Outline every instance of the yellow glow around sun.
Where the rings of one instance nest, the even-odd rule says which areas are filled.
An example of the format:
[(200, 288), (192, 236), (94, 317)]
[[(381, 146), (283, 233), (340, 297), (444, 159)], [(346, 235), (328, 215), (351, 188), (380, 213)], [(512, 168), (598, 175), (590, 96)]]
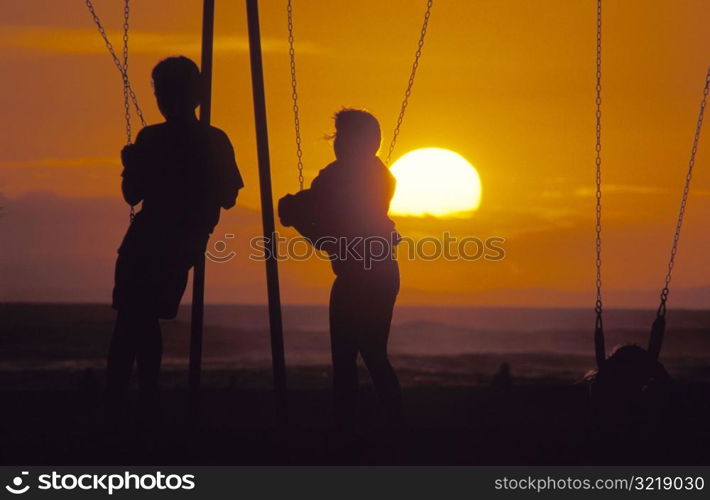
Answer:
[(479, 207), (481, 196), (481, 182), (475, 167), (462, 156), (450, 150), (439, 148), (423, 148), (408, 152), (396, 161), (390, 168), (397, 181), (396, 191), (390, 207), (390, 213), (395, 215), (422, 216), (430, 215), (439, 217), (450, 216), (468, 216)]

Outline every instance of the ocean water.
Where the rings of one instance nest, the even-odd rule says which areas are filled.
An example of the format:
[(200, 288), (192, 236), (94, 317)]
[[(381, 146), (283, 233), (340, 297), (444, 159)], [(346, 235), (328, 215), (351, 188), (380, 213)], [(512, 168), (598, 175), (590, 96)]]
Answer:
[[(594, 318), (592, 310), (564, 309), (397, 307), (389, 340), (394, 366), (413, 383), (481, 383), (488, 379), (504, 361), (509, 363), (515, 377), (525, 380), (576, 381), (594, 366), (592, 335)], [(81, 371), (87, 368), (102, 369), (115, 315), (107, 304), (0, 304), (0, 372), (4, 373)], [(268, 372), (270, 361), (268, 311), (263, 305), (208, 305), (205, 312), (204, 367), (206, 371), (257, 370)], [(673, 376), (680, 379), (710, 381), (710, 311), (672, 311), (668, 313), (668, 328), (661, 358)], [(326, 372), (330, 362), (327, 308), (318, 306), (286, 306), (283, 310), (286, 359), (290, 369), (323, 367)], [(621, 344), (646, 345), (654, 311), (640, 310), (609, 310), (605, 317), (608, 351)], [(166, 371), (181, 372), (186, 368), (189, 342), (189, 307), (183, 307), (177, 319), (164, 322), (164, 364)]]

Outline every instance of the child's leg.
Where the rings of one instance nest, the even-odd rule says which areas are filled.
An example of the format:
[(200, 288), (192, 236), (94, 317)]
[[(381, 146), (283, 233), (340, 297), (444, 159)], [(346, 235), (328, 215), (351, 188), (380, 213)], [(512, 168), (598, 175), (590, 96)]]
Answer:
[(135, 329), (135, 323), (130, 313), (123, 309), (118, 312), (108, 355), (107, 366), (107, 391), (109, 395), (116, 397), (121, 396), (126, 390), (129, 382), (134, 361), (136, 356)]
[(396, 261), (387, 261), (382, 263), (369, 275), (367, 280), (361, 280), (361, 288), (358, 294), (361, 313), (358, 323), (357, 341), (359, 350), (368, 369), (379, 399), (385, 413), (388, 425), (392, 427), (400, 427), (403, 421), (401, 388), (398, 378), (388, 358), (388, 343), (393, 311), (399, 289), (399, 273)]
[(138, 370), (140, 388), (144, 395), (153, 396), (157, 390), (162, 357), (162, 334), (158, 318), (149, 316), (141, 319), (141, 328), (137, 331), (136, 348), (136, 355)]
[(362, 327), (363, 331), (359, 332), (359, 344), (360, 352), (368, 369), (380, 402), (385, 412), (388, 425), (394, 427), (398, 427), (402, 425), (403, 418), (402, 413), (402, 398), (399, 380), (388, 358), (387, 347), (394, 303), (394, 297), (382, 297), (378, 304), (373, 304), (366, 313)]
[(352, 330), (352, 305), (348, 286), (341, 278), (337, 278), (332, 288), (330, 302), (330, 325), (331, 347), (333, 367), (333, 382), (336, 422), (338, 429), (343, 432), (352, 432), (355, 427), (355, 415), (357, 403), (358, 382), (357, 363), (357, 346), (354, 340)]

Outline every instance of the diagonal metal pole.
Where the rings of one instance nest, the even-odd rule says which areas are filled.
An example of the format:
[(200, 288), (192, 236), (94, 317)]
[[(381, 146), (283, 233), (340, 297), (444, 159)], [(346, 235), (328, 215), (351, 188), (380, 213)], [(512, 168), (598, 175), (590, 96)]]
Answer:
[(273, 372), (276, 404), (276, 414), (277, 422), (281, 427), (286, 424), (287, 414), (286, 374), (278, 270), (275, 243), (275, 228), (270, 165), (263, 70), (258, 7), (258, 0), (246, 0), (253, 98), (257, 145), (263, 229), (265, 241), (265, 259), (269, 312)]
[[(191, 324), (190, 357), (189, 372), (189, 384), (191, 396), (195, 410), (198, 406), (201, 381), (204, 305), (205, 267), (205, 259), (204, 252), (201, 252), (194, 266), (193, 279), (193, 290)], [(202, 91), (200, 109), (200, 122), (209, 127), (211, 117), (211, 94), (212, 72), (214, 21), (214, 0), (203, 0), (202, 52), (201, 57)]]

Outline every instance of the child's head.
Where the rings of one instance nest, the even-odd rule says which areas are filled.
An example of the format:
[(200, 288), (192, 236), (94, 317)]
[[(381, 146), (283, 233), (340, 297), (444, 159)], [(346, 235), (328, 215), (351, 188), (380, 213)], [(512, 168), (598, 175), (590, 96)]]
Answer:
[(337, 158), (360, 157), (374, 156), (379, 149), (381, 141), (381, 133), (380, 126), (376, 118), (365, 110), (345, 108), (335, 114), (335, 124), (334, 149)]
[(166, 119), (178, 118), (193, 114), (200, 101), (201, 79), (199, 68), (191, 59), (183, 56), (165, 58), (155, 66), (152, 72), (153, 86), (159, 109)]

